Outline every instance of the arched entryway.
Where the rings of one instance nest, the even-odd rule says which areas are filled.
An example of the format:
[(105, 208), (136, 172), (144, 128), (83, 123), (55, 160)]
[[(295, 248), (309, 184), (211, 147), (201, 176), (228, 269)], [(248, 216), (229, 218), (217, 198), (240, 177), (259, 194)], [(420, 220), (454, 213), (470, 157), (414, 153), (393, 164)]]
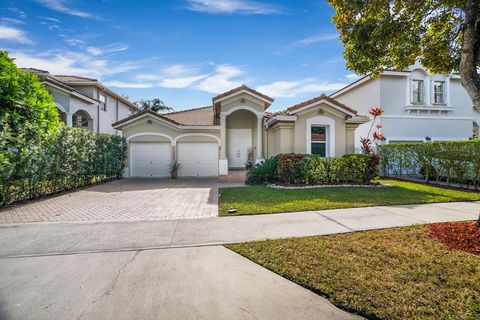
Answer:
[(72, 126), (74, 127), (81, 128), (87, 130), (93, 130), (93, 121), (92, 117), (88, 114), (88, 112), (84, 110), (79, 110), (73, 114), (72, 119)]

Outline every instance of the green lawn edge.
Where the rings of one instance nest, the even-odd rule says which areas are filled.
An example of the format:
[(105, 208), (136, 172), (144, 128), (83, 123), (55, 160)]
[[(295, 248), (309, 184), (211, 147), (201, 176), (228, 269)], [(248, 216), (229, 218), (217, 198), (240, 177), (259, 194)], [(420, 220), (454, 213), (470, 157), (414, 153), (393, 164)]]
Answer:
[[(418, 183), (384, 179), (385, 180), (375, 180), (392, 186), (378, 188), (374, 187), (337, 187), (310, 189), (276, 189), (264, 186), (251, 186), (219, 189), (219, 216), (230, 216), (264, 214), (307, 211), (368, 207), (374, 206), (407, 205), (463, 201), (480, 201), (480, 192), (445, 188)], [(237, 212), (233, 214), (226, 212), (231, 208), (235, 208)]]

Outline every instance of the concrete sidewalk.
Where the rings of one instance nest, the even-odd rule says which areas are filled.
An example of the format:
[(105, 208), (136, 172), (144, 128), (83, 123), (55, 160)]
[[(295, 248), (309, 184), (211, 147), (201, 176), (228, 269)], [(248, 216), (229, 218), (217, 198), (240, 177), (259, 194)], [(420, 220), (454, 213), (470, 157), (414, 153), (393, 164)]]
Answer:
[(203, 219), (160, 221), (120, 222), (72, 223), (23, 224), (0, 226), (0, 258), (43, 255), (53, 255), (92, 252), (105, 252), (169, 248), (210, 245), (216, 245), (257, 240), (320, 235), (439, 222), (471, 220), (477, 219), (480, 209), (480, 202), (456, 202), (431, 204), (358, 208), (250, 216), (222, 217)]

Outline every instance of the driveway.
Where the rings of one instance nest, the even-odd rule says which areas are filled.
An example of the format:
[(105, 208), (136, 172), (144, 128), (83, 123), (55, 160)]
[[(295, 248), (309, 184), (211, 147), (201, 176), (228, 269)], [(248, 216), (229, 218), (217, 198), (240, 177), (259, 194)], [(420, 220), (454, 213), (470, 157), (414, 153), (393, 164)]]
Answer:
[(218, 215), (218, 188), (216, 179), (200, 179), (123, 179), (86, 188), (81, 190), (28, 203), (24, 205), (19, 205), (0, 211), (0, 224), (13, 223), (48, 222), (91, 221), (128, 221), (185, 219), (214, 217)]

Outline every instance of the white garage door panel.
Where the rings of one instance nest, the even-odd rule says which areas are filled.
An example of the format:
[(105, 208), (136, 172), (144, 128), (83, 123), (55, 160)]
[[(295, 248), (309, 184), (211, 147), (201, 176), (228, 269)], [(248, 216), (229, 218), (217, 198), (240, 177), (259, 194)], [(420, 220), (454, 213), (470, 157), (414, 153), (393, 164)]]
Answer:
[(182, 166), (179, 171), (179, 176), (189, 177), (196, 176), (203, 177), (218, 176), (218, 143), (178, 143), (178, 161)]
[(165, 177), (169, 176), (169, 167), (171, 160), (171, 147), (170, 143), (163, 143), (158, 142), (154, 143), (136, 142), (131, 144), (131, 151), (132, 177)]

